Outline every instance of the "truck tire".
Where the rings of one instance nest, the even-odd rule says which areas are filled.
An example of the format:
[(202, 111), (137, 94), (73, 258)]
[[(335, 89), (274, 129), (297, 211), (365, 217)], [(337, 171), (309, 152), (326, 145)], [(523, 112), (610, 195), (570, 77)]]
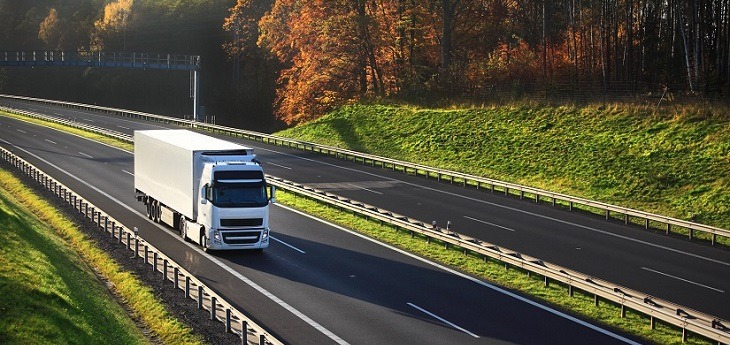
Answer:
[(185, 218), (181, 216), (179, 222), (179, 226), (180, 236), (181, 236), (183, 240), (187, 241), (187, 222)]
[(159, 201), (154, 201), (153, 208), (153, 219), (155, 223), (160, 223), (160, 221), (161, 209)]
[(207, 246), (207, 238), (205, 235), (201, 235), (200, 243), (202, 247), (204, 252), (209, 252), (209, 250)]
[(148, 219), (152, 220), (152, 199), (150, 199), (148, 198), (145, 204), (146, 204), (146, 212)]

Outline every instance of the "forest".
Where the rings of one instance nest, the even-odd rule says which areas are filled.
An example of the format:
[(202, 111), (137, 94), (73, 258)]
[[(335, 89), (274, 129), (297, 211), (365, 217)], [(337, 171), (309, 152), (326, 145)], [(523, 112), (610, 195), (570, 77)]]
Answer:
[[(481, 104), (526, 98), (573, 102), (618, 101), (660, 102), (663, 96), (693, 100), (730, 100), (730, 0), (281, 0), (24, 0), (0, 0), (0, 51), (33, 50), (77, 50), (200, 55), (203, 62), (203, 101), (207, 114), (215, 114), (220, 123), (265, 130), (312, 120), (342, 105), (363, 102), (409, 103), (422, 105)], [(0, 92), (74, 100), (173, 114), (191, 114), (188, 75), (169, 72), (80, 69), (38, 70), (7, 68), (0, 70)]]

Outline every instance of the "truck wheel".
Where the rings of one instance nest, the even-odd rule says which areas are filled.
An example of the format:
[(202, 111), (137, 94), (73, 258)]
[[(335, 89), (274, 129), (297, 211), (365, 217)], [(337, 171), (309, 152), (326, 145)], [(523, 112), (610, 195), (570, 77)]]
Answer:
[(207, 246), (207, 237), (204, 235), (202, 235), (201, 238), (201, 243), (204, 252), (208, 252), (209, 250)]
[(187, 241), (187, 222), (184, 217), (181, 216), (179, 222), (179, 228), (180, 234), (183, 240)]
[(148, 219), (152, 220), (152, 202), (151, 200), (147, 200), (146, 205), (146, 212)]
[(159, 201), (155, 201), (153, 205), (153, 214), (154, 222), (159, 223), (160, 223), (160, 217), (161, 209)]

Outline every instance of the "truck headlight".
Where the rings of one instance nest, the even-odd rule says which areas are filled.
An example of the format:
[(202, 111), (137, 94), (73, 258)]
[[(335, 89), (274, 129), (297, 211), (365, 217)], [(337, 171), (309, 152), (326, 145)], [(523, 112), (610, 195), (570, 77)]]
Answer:
[(265, 227), (262, 233), (262, 241), (264, 241), (268, 240), (270, 229)]
[(214, 242), (219, 243), (221, 242), (221, 238), (220, 231), (218, 230), (214, 230), (213, 233), (213, 238)]

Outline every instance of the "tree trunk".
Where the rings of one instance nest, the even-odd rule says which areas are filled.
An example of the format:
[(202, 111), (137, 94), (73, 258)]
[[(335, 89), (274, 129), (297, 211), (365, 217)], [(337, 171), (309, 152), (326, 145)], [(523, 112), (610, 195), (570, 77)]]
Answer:
[(441, 72), (446, 73), (449, 69), (451, 67), (453, 55), (453, 47), (454, 21), (455, 7), (458, 0), (442, 0), (442, 30), (441, 34), (442, 38), (441, 45)]
[(685, 26), (684, 20), (678, 5), (674, 3), (678, 10), (676, 14), (678, 18), (679, 23), (678, 23), (681, 35), (683, 40), (683, 44), (685, 53), (685, 61), (687, 73), (687, 78), (688, 84), (690, 91), (694, 92), (695, 90), (692, 74), (692, 68), (690, 60), (690, 52), (688, 39)]
[(544, 83), (547, 88), (548, 77), (547, 74), (547, 49), (546, 26), (546, 7), (545, 2), (548, 0), (543, 0), (542, 5), (542, 33), (543, 55), (543, 73)]

